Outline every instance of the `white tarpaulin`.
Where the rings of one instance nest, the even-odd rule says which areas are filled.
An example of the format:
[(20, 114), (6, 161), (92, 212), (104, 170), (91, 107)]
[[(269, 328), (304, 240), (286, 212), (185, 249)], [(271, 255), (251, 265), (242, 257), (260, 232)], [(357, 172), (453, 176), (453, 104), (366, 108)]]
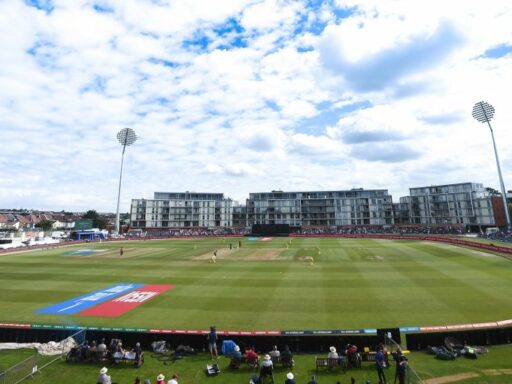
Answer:
[(57, 355), (69, 352), (73, 347), (77, 346), (76, 342), (71, 336), (66, 339), (58, 342), (51, 341), (47, 343), (0, 343), (0, 350), (27, 349), (36, 349), (40, 355), (47, 356)]

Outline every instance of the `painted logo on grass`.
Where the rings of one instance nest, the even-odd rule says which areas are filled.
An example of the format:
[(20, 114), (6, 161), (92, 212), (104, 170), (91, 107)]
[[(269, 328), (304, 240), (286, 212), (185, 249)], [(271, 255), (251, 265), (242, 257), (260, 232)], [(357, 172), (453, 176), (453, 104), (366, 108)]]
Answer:
[(106, 249), (78, 249), (80, 250), (69, 251), (65, 252), (65, 254), (76, 255), (88, 255), (92, 254), (106, 251)]
[(56, 314), (71, 315), (87, 309), (123, 294), (144, 286), (143, 284), (125, 283), (120, 283), (115, 285), (96, 291), (47, 307), (37, 310), (36, 313), (43, 314)]
[(165, 292), (175, 287), (174, 285), (146, 285), (144, 286), (124, 295), (98, 305), (81, 312), (78, 314), (85, 316), (116, 317), (119, 316)]

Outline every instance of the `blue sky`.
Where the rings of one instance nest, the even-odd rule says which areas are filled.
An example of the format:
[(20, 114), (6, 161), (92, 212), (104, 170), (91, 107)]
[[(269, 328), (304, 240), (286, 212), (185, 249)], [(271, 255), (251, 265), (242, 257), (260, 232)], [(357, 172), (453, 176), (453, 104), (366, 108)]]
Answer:
[(396, 202), (410, 187), (472, 181), (496, 188), (498, 184), (488, 127), (471, 119), (472, 106), (481, 99), (493, 104), (496, 110), (493, 126), (498, 143), (506, 186), (512, 190), (512, 141), (510, 97), (512, 86), (512, 7), (507, 0), (494, 0), (492, 8), (479, 1), (459, 2), (390, 0), (273, 1), (141, 0), (13, 0), (0, 2), (0, 53), (0, 208), (17, 208), (115, 211), (121, 148), (115, 134), (124, 127), (132, 127), (140, 138), (126, 153), (121, 208), (127, 212), (131, 198), (151, 198), (154, 191), (220, 191), (242, 203), (254, 191), (370, 188), (388, 188)]

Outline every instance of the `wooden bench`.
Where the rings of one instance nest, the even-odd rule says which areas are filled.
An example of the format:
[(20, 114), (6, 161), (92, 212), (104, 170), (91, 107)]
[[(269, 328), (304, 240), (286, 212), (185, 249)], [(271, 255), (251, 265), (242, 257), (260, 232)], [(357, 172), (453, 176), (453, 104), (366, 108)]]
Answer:
[[(375, 362), (376, 360), (376, 352), (372, 352), (363, 352), (359, 355), (361, 355), (361, 361), (364, 362)], [(389, 365), (389, 360), (390, 352), (388, 352), (384, 355), (385, 357), (385, 362), (388, 367)]]
[(259, 360), (251, 361), (246, 358), (246, 356), (242, 355), (243, 356), (239, 357), (232, 356), (230, 362), (229, 367), (233, 369), (239, 369), (242, 364), (246, 364), (249, 368), (256, 369), (259, 367)]
[(294, 366), (294, 362), (292, 357), (289, 355), (284, 358), (282, 356), (272, 357), (271, 355), (271, 359), (274, 367), (278, 367), (280, 365), (284, 368), (290, 368)]
[(347, 366), (347, 362), (345, 358), (343, 357), (336, 358), (316, 357), (315, 359), (316, 371), (320, 368), (334, 369), (339, 367), (343, 369), (343, 371), (346, 371)]

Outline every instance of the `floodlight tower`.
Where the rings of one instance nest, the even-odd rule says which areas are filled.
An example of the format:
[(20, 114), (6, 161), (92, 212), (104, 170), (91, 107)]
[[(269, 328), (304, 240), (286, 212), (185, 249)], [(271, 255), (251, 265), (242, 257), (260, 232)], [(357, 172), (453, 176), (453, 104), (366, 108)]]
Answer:
[(129, 128), (124, 128), (117, 133), (117, 138), (119, 142), (123, 147), (121, 161), (121, 166), (120, 171), (118, 193), (116, 214), (115, 233), (119, 235), (120, 229), (120, 215), (119, 211), (120, 207), (120, 201), (121, 185), (123, 168), (124, 156), (125, 151), (126, 147), (132, 145), (137, 139), (136, 133), (133, 129)]
[(494, 117), (495, 110), (493, 106), (485, 102), (482, 101), (475, 104), (473, 108), (472, 115), (476, 120), (482, 123), (487, 123), (490, 130), (493, 144), (494, 151), (497, 167), (501, 190), (504, 207), (506, 218), (508, 231), (511, 231), (512, 229), (507, 203), (505, 186), (504, 185), (499, 159), (494, 136), (492, 127), (489, 121)]

